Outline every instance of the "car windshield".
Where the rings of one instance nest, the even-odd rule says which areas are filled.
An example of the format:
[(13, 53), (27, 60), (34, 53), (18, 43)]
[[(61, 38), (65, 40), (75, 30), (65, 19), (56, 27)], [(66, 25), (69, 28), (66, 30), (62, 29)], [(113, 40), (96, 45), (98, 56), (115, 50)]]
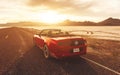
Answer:
[(57, 37), (62, 36), (68, 36), (69, 34), (69, 32), (60, 30), (58, 29), (54, 29), (52, 30), (45, 30), (41, 31), (40, 35), (45, 36), (49, 36), (56, 37), (59, 36)]

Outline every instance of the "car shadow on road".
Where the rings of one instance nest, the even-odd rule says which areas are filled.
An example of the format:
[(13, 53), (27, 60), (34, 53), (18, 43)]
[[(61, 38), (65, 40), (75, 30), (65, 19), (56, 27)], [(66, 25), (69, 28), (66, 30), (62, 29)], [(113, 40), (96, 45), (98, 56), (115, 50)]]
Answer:
[(98, 75), (94, 68), (85, 60), (79, 57), (80, 58), (68, 58), (60, 60), (58, 59), (49, 59), (49, 60), (44, 58), (44, 57), (41, 50), (35, 46), (32, 48), (26, 53), (17, 61), (15, 62), (14, 66), (13, 66), (5, 73), (2, 75)]

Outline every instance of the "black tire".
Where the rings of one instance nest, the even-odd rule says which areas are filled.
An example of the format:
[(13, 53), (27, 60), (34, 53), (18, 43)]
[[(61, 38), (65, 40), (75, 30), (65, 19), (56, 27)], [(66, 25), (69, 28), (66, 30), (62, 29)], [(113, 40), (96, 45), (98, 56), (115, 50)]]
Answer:
[(50, 58), (50, 53), (47, 45), (45, 43), (44, 47), (43, 52), (45, 58), (48, 59)]

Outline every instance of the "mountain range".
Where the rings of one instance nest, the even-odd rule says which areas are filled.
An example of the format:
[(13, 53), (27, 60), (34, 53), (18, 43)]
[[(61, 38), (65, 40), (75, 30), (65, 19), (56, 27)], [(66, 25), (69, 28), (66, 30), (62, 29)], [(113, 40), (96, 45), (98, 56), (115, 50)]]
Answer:
[(69, 25), (82, 26), (120, 26), (120, 19), (112, 18), (111, 17), (109, 18), (104, 20), (100, 22), (96, 22), (98, 23), (89, 21), (80, 22), (76, 22), (68, 20), (67, 20), (60, 24), (63, 25)]
[[(66, 20), (62, 22), (57, 24), (57, 25), (61, 25), (74, 26), (120, 26), (120, 19), (109, 17), (111, 18), (108, 18), (100, 22), (96, 22), (98, 23), (89, 21), (79, 22), (81, 21), (77, 22), (68, 20)], [(0, 26), (39, 26), (48, 25), (48, 24), (37, 22), (19, 22), (15, 23), (12, 23), (0, 24)], [(56, 25), (56, 24), (55, 23), (55, 25)]]

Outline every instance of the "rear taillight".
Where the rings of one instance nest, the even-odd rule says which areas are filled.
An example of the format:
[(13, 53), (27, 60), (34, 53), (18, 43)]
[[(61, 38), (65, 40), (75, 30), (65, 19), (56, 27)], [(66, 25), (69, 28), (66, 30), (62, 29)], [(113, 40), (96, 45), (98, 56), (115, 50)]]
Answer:
[(82, 39), (83, 40), (70, 40), (58, 41), (58, 45), (61, 46), (78, 46), (83, 45), (87, 45), (87, 41)]
[(87, 43), (86, 40), (80, 39), (82, 40), (72, 40), (71, 45), (72, 46), (76, 46), (85, 45)]

